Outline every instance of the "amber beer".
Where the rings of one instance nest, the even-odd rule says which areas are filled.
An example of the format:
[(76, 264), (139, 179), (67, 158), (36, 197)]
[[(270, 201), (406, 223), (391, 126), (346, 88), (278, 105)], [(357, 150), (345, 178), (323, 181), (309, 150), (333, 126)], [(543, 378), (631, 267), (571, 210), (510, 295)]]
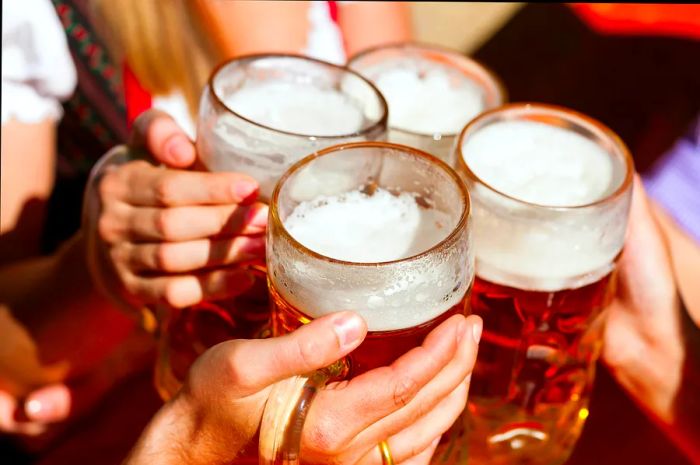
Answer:
[[(381, 366), (387, 366), (411, 349), (420, 345), (428, 334), (441, 323), (450, 317), (457, 314), (468, 315), (469, 291), (459, 302), (429, 321), (407, 328), (384, 331), (370, 331), (361, 345), (349, 356), (347, 361), (348, 371), (345, 376), (352, 377)], [(270, 293), (273, 316), (273, 330), (276, 335), (285, 334), (292, 331), (309, 322), (311, 318), (285, 301), (275, 289), (274, 284), (270, 283)]]
[[(390, 363), (411, 349), (421, 344), (428, 333), (443, 321), (455, 314), (467, 314), (473, 270), (469, 223), (469, 202), (466, 188), (452, 169), (436, 158), (412, 148), (388, 143), (370, 142), (333, 147), (305, 159), (290, 169), (280, 181), (271, 200), (267, 242), (268, 280), (273, 310), (273, 333), (284, 334), (316, 318), (342, 310), (351, 310), (360, 314), (367, 324), (368, 334), (364, 342), (345, 359), (347, 370), (337, 373), (347, 378)], [(281, 442), (273, 438), (289, 438), (288, 427), (298, 432), (308, 401), (301, 398), (316, 386), (301, 388), (294, 378), (274, 387), (266, 408), (261, 429), (261, 455), (265, 463), (298, 463), (299, 458), (288, 439)], [(307, 381), (316, 383), (314, 374)]]
[(476, 276), (471, 299), (473, 312), (484, 319), (484, 331), (470, 390), (467, 424), (471, 430), (468, 443), (469, 463), (509, 464), (520, 463), (549, 465), (563, 463), (572, 451), (588, 413), (588, 402), (600, 345), (598, 318), (611, 300), (615, 289), (615, 261), (622, 247), (631, 195), (632, 164), (626, 148), (611, 131), (589, 118), (561, 108), (539, 105), (510, 105), (482, 115), (464, 129), (458, 147), (460, 168), (472, 194), (476, 253)]
[[(419, 254), (443, 240), (449, 232), (448, 227), (456, 220), (443, 212), (418, 203), (412, 193), (392, 193), (379, 187), (370, 194), (363, 187), (331, 196), (323, 195), (299, 203), (283, 223), (292, 238), (307, 248), (335, 260), (341, 259), (358, 266), (400, 260)], [(406, 267), (397, 266), (398, 270), (387, 271), (381, 281), (386, 288), (376, 288), (377, 292), (358, 299), (351, 288), (345, 289), (350, 298), (358, 303), (354, 306), (349, 306), (364, 315), (369, 331), (364, 343), (349, 356), (349, 377), (377, 367), (390, 364), (407, 351), (421, 344), (428, 333), (451, 315), (467, 313), (466, 303), (470, 283), (465, 276), (450, 289), (437, 292), (426, 288), (426, 277), (447, 283), (451, 279), (436, 274), (437, 263), (434, 270), (426, 266), (422, 275)], [(288, 299), (294, 299), (294, 289), (305, 287), (306, 275), (295, 276), (286, 271), (295, 264), (287, 264), (272, 272), (269, 283), (273, 312), (273, 334), (284, 334), (294, 330), (316, 317), (327, 312), (318, 309), (318, 302), (328, 299), (323, 294), (323, 288), (316, 290), (315, 302), (297, 300), (298, 304), (291, 303)], [(285, 260), (278, 250), (275, 260)], [(391, 293), (392, 289), (402, 288), (402, 293)], [(363, 294), (360, 286), (357, 297)]]

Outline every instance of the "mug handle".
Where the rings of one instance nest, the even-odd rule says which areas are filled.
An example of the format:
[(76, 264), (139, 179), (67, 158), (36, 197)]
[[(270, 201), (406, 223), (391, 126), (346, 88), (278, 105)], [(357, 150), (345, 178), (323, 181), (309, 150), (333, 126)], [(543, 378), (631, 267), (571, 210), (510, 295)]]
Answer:
[(295, 376), (276, 383), (272, 388), (265, 407), (261, 424), (259, 446), (259, 465), (300, 465), (300, 458), (301, 436), (308, 411), (317, 393), (326, 385), (329, 380), (341, 378), (347, 372), (348, 366), (344, 358), (324, 368), (303, 376)]

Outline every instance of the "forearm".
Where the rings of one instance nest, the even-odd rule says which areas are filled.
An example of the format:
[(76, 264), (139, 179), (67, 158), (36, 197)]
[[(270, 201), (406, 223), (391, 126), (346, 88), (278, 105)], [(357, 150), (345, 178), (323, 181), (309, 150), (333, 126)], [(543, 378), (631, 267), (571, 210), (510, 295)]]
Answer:
[(700, 463), (700, 332), (700, 328), (691, 316), (689, 310), (682, 305), (680, 318), (683, 331), (684, 356), (680, 370), (680, 383), (674, 395), (672, 422), (665, 424), (669, 434), (679, 446), (692, 459), (693, 463)]
[(0, 300), (14, 320), (15, 327), (2, 330), (16, 332), (25, 331), (37, 353), (23, 353), (26, 358), (36, 357), (43, 367), (61, 362), (68, 365), (67, 375), (79, 375), (95, 365), (113, 347), (115, 342), (123, 340), (134, 329), (134, 322), (111, 305), (95, 288), (86, 266), (82, 237), (78, 234), (66, 243), (58, 252), (51, 256), (25, 260), (0, 268)]
[[(639, 338), (639, 344), (634, 345), (634, 356), (626, 359), (624, 363), (616, 363), (611, 368), (616, 378), (636, 402), (694, 462), (700, 463), (700, 444), (697, 440), (700, 435), (700, 328), (690, 319), (682, 301), (677, 307), (677, 316), (679, 323), (678, 334)], [(633, 328), (634, 322), (630, 321), (628, 327)]]
[(180, 394), (164, 405), (147, 425), (123, 465), (170, 465), (174, 464), (195, 465), (226, 465), (231, 463), (246, 444), (247, 440), (231, 431), (231, 424), (222, 424), (216, 419), (216, 415), (203, 415), (187, 397)]
[(186, 458), (186, 450), (188, 446), (188, 438), (192, 433), (188, 413), (179, 407), (178, 396), (161, 408), (151, 420), (139, 437), (138, 441), (122, 465), (166, 465), (178, 463), (189, 464)]

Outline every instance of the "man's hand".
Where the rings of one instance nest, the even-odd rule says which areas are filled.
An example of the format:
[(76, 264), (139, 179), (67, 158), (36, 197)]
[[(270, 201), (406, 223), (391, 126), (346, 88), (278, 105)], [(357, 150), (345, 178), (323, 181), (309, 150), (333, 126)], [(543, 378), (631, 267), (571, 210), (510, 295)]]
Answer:
[[(376, 444), (386, 439), (397, 463), (427, 463), (442, 433), (448, 429), (465, 407), (468, 387), (481, 331), (481, 320), (477, 317), (453, 316), (431, 332), (422, 345), (408, 352), (390, 366), (371, 370), (351, 380), (332, 384), (319, 393), (310, 410), (302, 437), (302, 455), (305, 463), (364, 464), (382, 464)], [(315, 320), (287, 336), (258, 340), (237, 340), (221, 343), (203, 354), (192, 367), (182, 391), (163, 407), (148, 427), (126, 463), (130, 465), (167, 463), (218, 464), (230, 463), (236, 455), (256, 434), (271, 385), (280, 380), (324, 367), (348, 354), (362, 342), (366, 333), (364, 321), (353, 312), (341, 312)]]

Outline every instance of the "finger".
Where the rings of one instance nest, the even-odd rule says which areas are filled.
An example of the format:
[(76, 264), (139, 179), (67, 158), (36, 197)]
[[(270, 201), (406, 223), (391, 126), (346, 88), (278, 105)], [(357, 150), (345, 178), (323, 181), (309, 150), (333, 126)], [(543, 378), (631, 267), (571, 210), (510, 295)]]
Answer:
[(188, 168), (196, 161), (196, 151), (193, 143), (175, 121), (167, 113), (153, 109), (143, 113), (134, 121), (133, 130), (130, 140), (130, 145), (135, 148), (145, 149), (157, 161), (175, 168)]
[(171, 273), (180, 273), (199, 270), (216, 266), (227, 265), (258, 259), (265, 257), (265, 238), (240, 236), (232, 239), (218, 240), (205, 239), (183, 242), (173, 242), (150, 244), (134, 244), (125, 243), (122, 247), (126, 248), (127, 262), (131, 270), (139, 272), (152, 271)]
[(207, 362), (202, 364), (200, 373), (205, 373), (209, 370), (221, 371), (216, 367), (222, 366), (226, 367), (229, 387), (237, 397), (243, 397), (257, 392), (263, 388), (295, 375), (305, 374), (329, 365), (345, 356), (359, 345), (366, 335), (366, 324), (360, 316), (352, 312), (341, 312), (316, 319), (287, 335), (270, 339), (229, 341), (216, 346)]
[(164, 303), (175, 308), (183, 308), (195, 305), (205, 300), (220, 300), (237, 296), (245, 292), (253, 286), (255, 277), (249, 272), (241, 268), (228, 268), (193, 274), (171, 276), (145, 277), (125, 273), (124, 280), (128, 292), (141, 299), (146, 303)]
[(429, 465), (436, 450), (438, 446), (440, 441), (440, 436), (439, 438), (434, 439), (430, 446), (418, 455), (401, 463), (400, 465)]
[(121, 221), (128, 224), (128, 228), (124, 232), (127, 239), (138, 241), (184, 241), (205, 238), (212, 236), (225, 237), (236, 235), (254, 235), (263, 233), (266, 229), (267, 221), (268, 207), (260, 202), (247, 206), (232, 205), (162, 208), (130, 208)]
[[(441, 437), (453, 424), (464, 410), (466, 404), (468, 388), (468, 380), (463, 380), (453, 391), (424, 416), (403, 430), (390, 437), (387, 442), (393, 458), (396, 463), (429, 463), (423, 460), (429, 451), (428, 459), (432, 454)], [(382, 465), (382, 460), (378, 447), (374, 447), (359, 461), (359, 465)]]
[(193, 205), (238, 204), (250, 204), (257, 198), (258, 188), (257, 182), (249, 176), (240, 173), (226, 172), (210, 173), (158, 168), (150, 165), (145, 162), (134, 162), (124, 165), (123, 173), (108, 173), (103, 180), (105, 184), (111, 175), (118, 176), (125, 176), (123, 181), (129, 188), (122, 190), (125, 202), (133, 205), (150, 206), (182, 206)]
[[(664, 302), (673, 301), (676, 289), (674, 284), (670, 256), (662, 234), (655, 220), (642, 184), (637, 175), (635, 181), (628, 228), (628, 235), (620, 262), (620, 287), (623, 297), (630, 300), (632, 304), (628, 308), (648, 308), (650, 302)], [(659, 312), (647, 312), (649, 317)]]
[(36, 436), (42, 434), (46, 429), (46, 425), (39, 422), (21, 421), (17, 420), (17, 399), (5, 391), (0, 391), (0, 433), (19, 434), (30, 436)]
[(51, 423), (62, 421), (68, 418), (72, 408), (72, 397), (70, 391), (66, 385), (62, 384), (53, 384), (34, 391), (25, 399), (24, 408), (27, 418), (38, 422)]
[[(387, 442), (396, 462), (401, 463), (424, 456), (426, 450), (433, 452), (442, 435), (455, 423), (464, 410), (466, 405), (468, 389), (468, 380), (464, 380), (446, 397), (429, 412), (405, 429), (392, 436)], [(420, 463), (428, 463), (417, 460)]]
[(482, 327), (481, 319), (473, 315), (468, 318), (468, 336), (462, 338), (456, 355), (444, 369), (428, 383), (417, 394), (405, 407), (390, 414), (368, 427), (358, 434), (355, 440), (359, 443), (374, 443), (387, 436), (387, 432), (393, 434), (413, 423), (425, 415), (454, 390), (472, 372), (476, 358)]
[[(390, 366), (371, 370), (347, 382), (330, 385), (324, 390), (320, 392), (310, 409), (304, 431), (308, 448), (320, 451), (331, 451), (343, 450), (347, 443), (372, 424), (407, 405), (424, 386), (444, 369), (454, 357), (461, 338), (471, 329), (462, 315), (456, 315), (446, 320), (429, 333), (422, 345), (411, 350), (399, 358)], [(341, 406), (352, 405), (350, 410)]]

